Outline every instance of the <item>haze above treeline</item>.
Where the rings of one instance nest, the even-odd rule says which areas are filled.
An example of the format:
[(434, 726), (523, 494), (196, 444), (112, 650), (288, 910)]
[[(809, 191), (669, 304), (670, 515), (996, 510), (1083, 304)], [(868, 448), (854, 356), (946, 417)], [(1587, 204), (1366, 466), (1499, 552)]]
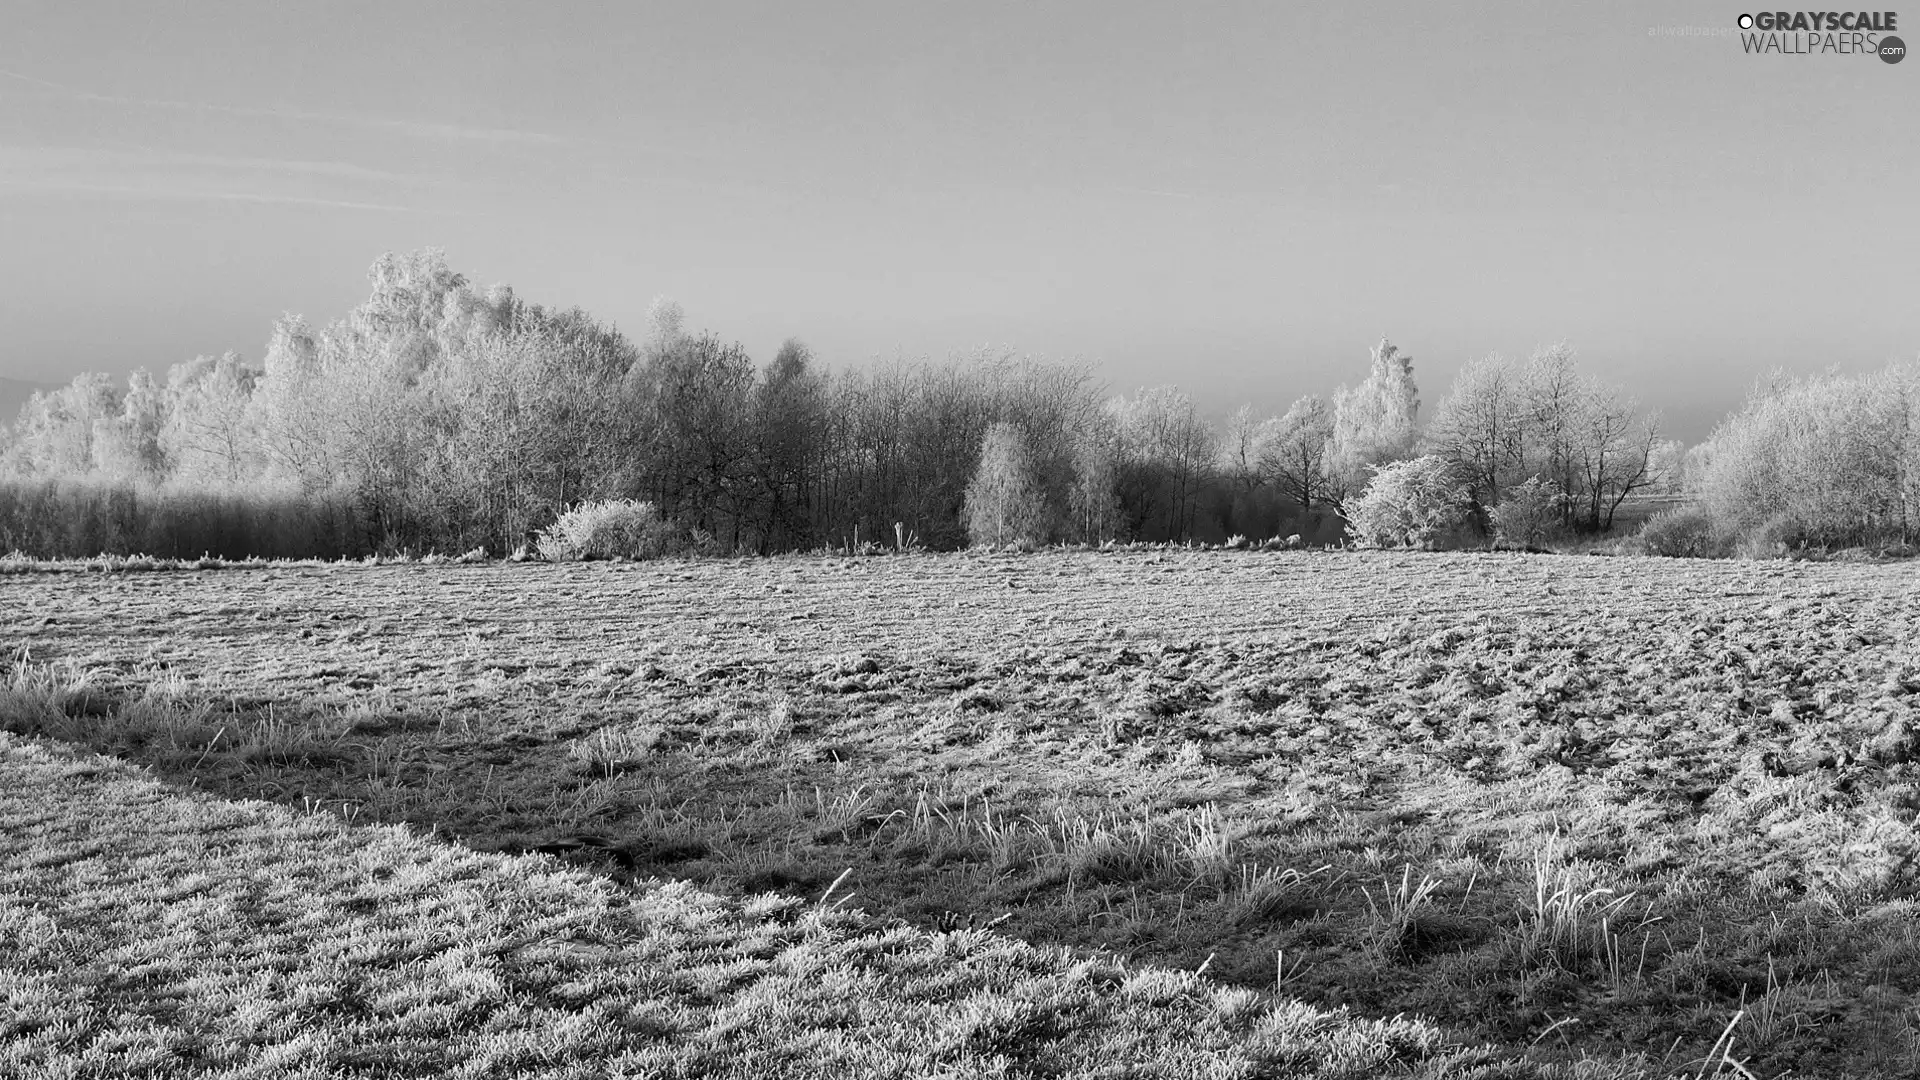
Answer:
[(1090, 363), (1113, 392), (1176, 381), (1214, 419), (1244, 402), (1274, 413), (1302, 394), (1329, 394), (1384, 336), (1418, 359), (1423, 385), (1444, 387), (1467, 360), (1568, 340), (1583, 363), (1665, 414), (1668, 433), (1695, 443), (1771, 368), (1871, 370), (1920, 349), (1920, 228), (1909, 207), (1920, 145), (1888, 134), (1912, 111), (1914, 67), (1859, 57), (1752, 58), (1731, 37), (1664, 34), (1676, 26), (1728, 27), (1728, 12), (1707, 4), (1551, 8), (1401, 3), (1354, 13), (1241, 6), (929, 8), (830, 4), (785, 12), (722, 4), (587, 11), (414, 5), (290, 10), (224, 3), (151, 13), (28, 1), (0, 41), (0, 377), (62, 384), (84, 369), (124, 376), (231, 349), (258, 361), (263, 322), (288, 309), (322, 325), (353, 307), (370, 253), (441, 245), (462, 270), (634, 330), (660, 293), (763, 363), (792, 335), (834, 367), (994, 348)]

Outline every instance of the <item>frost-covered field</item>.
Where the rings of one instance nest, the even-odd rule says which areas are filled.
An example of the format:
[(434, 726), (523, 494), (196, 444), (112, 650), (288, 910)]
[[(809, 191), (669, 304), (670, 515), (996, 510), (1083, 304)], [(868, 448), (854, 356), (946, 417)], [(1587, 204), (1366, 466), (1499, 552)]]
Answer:
[(778, 890), (815, 900), (838, 879), (855, 906), (930, 928), (983, 927), (1038, 943), (1108, 951), (1367, 1015), (1423, 1014), (1452, 1034), (1550, 1057), (1642, 1055), (1654, 1071), (1696, 1070), (1733, 1017), (1733, 1053), (1761, 1075), (1906, 1075), (1920, 1059), (1920, 904), (1915, 904), (1920, 606), (1908, 566), (1376, 553), (1140, 552), (550, 566), (307, 566), (183, 572), (22, 574), (0, 577), (0, 635), (25, 643), (64, 708), (11, 722), (127, 756), (206, 790), (330, 808), (354, 822), (413, 822), (486, 850), (544, 850), (619, 879), (666, 876), (726, 894)]

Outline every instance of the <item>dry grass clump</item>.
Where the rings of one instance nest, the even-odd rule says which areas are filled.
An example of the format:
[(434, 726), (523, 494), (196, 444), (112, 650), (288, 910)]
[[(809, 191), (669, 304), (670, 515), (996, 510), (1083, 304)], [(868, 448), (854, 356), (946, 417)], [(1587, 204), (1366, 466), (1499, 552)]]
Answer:
[(1324, 865), (1313, 870), (1304, 872), (1294, 868), (1242, 866), (1237, 877), (1223, 898), (1229, 921), (1236, 927), (1255, 927), (1317, 910), (1318, 902), (1315, 887), (1325, 885), (1315, 879), (1331, 870), (1331, 865)]
[[(1648, 913), (1635, 920), (1629, 910), (1637, 894), (1584, 883), (1578, 870), (1561, 863), (1550, 847), (1535, 855), (1533, 893), (1522, 912), (1515, 940), (1515, 955), (1520, 966), (1555, 967), (1574, 973), (1591, 964), (1605, 966), (1614, 985), (1622, 983), (1625, 941), (1660, 919)], [(1634, 969), (1638, 978), (1644, 973), (1645, 951)], [(1649, 942), (1643, 937), (1639, 939), (1643, 947)]]
[(1434, 895), (1442, 883), (1431, 876), (1424, 876), (1417, 884), (1413, 881), (1410, 866), (1403, 866), (1398, 886), (1383, 881), (1377, 897), (1372, 890), (1365, 891), (1370, 923), (1369, 939), (1375, 951), (1384, 958), (1395, 958), (1406, 954), (1416, 947), (1433, 904)]

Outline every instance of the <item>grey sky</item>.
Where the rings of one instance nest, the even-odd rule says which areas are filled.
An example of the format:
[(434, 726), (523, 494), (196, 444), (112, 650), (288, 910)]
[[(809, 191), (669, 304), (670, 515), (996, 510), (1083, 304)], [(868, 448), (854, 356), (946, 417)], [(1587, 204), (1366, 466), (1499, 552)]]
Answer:
[(1660, 27), (1730, 28), (1742, 8), (1699, 4), (602, 4), (111, 4), (14, 0), (0, 62), (0, 376), (60, 381), (85, 368), (122, 372), (234, 347), (257, 358), (273, 315), (286, 308), (326, 321), (363, 297), (365, 268), (379, 252), (437, 244), (469, 275), (635, 327), (658, 292), (764, 361), (784, 336), (802, 336), (834, 365), (992, 344), (1097, 361), (1115, 388), (1176, 381), (1216, 412), (1244, 400), (1277, 412), (1294, 396), (1358, 378), (1383, 332), (1412, 354), (1429, 403), (1465, 358), (1565, 338), (1695, 440), (1766, 369), (1868, 368), (1920, 351), (1920, 231), (1910, 207), (1920, 183), (1920, 62), (1887, 65), (1870, 56), (1748, 56), (1735, 36), (1672, 36)]

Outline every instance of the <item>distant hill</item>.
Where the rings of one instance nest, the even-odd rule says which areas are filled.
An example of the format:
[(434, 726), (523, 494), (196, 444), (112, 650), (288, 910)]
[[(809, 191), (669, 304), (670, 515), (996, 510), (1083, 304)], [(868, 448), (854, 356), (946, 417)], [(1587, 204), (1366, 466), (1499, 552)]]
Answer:
[(0, 377), (0, 426), (13, 426), (18, 419), (20, 410), (35, 392), (46, 392), (58, 389), (57, 385), (10, 378)]

